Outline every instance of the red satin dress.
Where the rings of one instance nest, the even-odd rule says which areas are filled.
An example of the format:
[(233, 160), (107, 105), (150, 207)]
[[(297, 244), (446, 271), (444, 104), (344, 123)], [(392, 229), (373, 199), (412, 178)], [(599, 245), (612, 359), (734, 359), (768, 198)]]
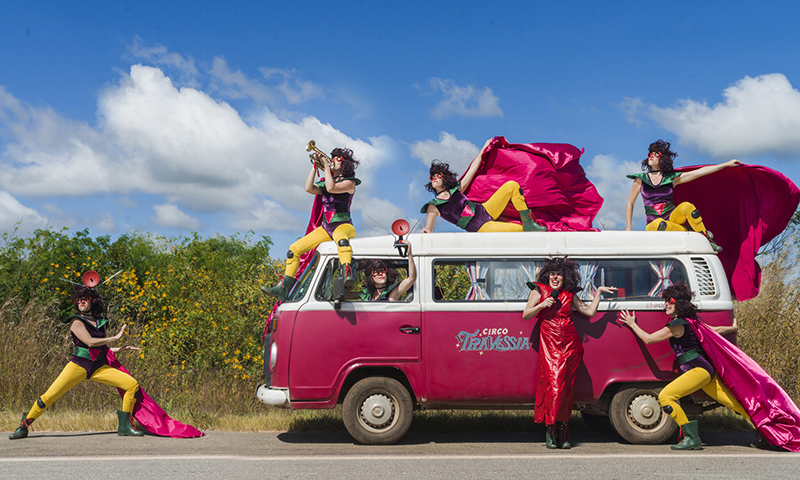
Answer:
[[(558, 295), (556, 304), (539, 312), (537, 318), (540, 323), (540, 336), (534, 416), (534, 422), (552, 425), (556, 422), (567, 422), (571, 415), (574, 393), (574, 381), (584, 352), (581, 340), (572, 321), (572, 302), (574, 294), (562, 290)], [(536, 283), (543, 299), (549, 297), (553, 289), (547, 285)]]

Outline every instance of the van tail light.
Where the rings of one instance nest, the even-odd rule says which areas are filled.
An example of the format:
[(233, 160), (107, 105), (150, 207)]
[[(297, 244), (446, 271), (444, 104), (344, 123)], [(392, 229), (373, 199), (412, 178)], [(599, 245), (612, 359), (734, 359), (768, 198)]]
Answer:
[(273, 333), (277, 331), (278, 321), (279, 317), (276, 315), (274, 315), (271, 321), (269, 329), (269, 332)]

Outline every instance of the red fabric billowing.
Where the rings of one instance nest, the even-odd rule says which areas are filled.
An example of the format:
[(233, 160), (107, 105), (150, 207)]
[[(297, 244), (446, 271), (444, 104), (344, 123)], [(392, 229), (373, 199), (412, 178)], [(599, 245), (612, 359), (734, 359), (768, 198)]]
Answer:
[[(156, 402), (152, 400), (141, 387), (137, 396), (141, 395), (141, 398), (137, 400), (132, 413), (134, 417), (143, 428), (153, 434), (175, 438), (191, 438), (203, 436), (205, 434), (191, 425), (184, 424), (171, 418)], [(107, 350), (107, 358), (109, 366), (131, 375), (117, 359), (111, 349)], [(117, 389), (122, 398), (125, 394), (125, 390), (118, 388)]]
[[(573, 293), (561, 290), (557, 298), (559, 303), (540, 311), (537, 318), (540, 323), (540, 337), (537, 372), (534, 414), (534, 422), (552, 425), (556, 422), (567, 422), (570, 417), (573, 405), (575, 379), (584, 351), (581, 340), (572, 321), (572, 305)], [(551, 295), (552, 288), (547, 285), (536, 283), (540, 290), (541, 299)]]
[[(481, 164), (472, 181), (462, 192), (471, 200), (480, 203), (487, 201), (506, 181), (514, 180), (520, 184), (528, 206), (539, 222), (552, 231), (594, 230), (592, 223), (603, 203), (603, 199), (589, 180), (579, 162), (583, 150), (569, 144), (549, 144), (545, 143), (523, 144), (509, 144), (504, 137), (495, 137), (482, 156)], [(520, 223), (518, 212), (509, 204), (499, 219), (507, 222)]]
[[(324, 210), (321, 195), (315, 195), (306, 234), (307, 235), (317, 228), (322, 225), (323, 211)], [(301, 255), (298, 269), (294, 277), (296, 279), (300, 278), (317, 249), (313, 249)], [(276, 301), (266, 321), (262, 337), (263, 341), (269, 332), (271, 321), (278, 306), (283, 302)]]
[(800, 411), (783, 389), (754, 361), (737, 347), (714, 331), (710, 326), (693, 319), (687, 319), (709, 360), (716, 370), (722, 381), (748, 414), (761, 435), (773, 446), (778, 446), (793, 452), (800, 452)]
[[(766, 167), (754, 165), (743, 165), (724, 169), (712, 174), (675, 187), (673, 204), (678, 205), (683, 202), (691, 202), (699, 210), (706, 228), (715, 235), (714, 241), (724, 249), (718, 256), (724, 267), (733, 295), (737, 300), (742, 301), (755, 297), (759, 291), (761, 272), (755, 257), (760, 247), (768, 243), (785, 229), (800, 203), (800, 191), (792, 181), (782, 174)], [(694, 166), (675, 169), (681, 172), (688, 172), (702, 167)]]

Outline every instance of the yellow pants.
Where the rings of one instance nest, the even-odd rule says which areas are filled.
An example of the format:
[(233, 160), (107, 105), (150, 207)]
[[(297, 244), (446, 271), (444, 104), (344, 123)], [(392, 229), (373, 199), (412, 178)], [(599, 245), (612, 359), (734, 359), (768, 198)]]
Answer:
[[(45, 406), (41, 408), (37, 400), (26, 417), (36, 419), (51, 405), (67, 392), (86, 378), (87, 373), (85, 369), (72, 362), (69, 362), (46, 392), (39, 398)], [(121, 388), (126, 391), (123, 400), (122, 411), (131, 413), (136, 402), (135, 395), (139, 388), (138, 382), (128, 374), (107, 365), (104, 365), (94, 372), (89, 380), (111, 386)]]
[(287, 259), (285, 275), (290, 277), (294, 277), (299, 267), (300, 255), (314, 249), (322, 242), (333, 240), (337, 243), (338, 254), (339, 260), (342, 265), (351, 263), (352, 257), (352, 249), (349, 244), (344, 246), (339, 244), (340, 240), (348, 240), (356, 236), (356, 231), (352, 224), (341, 224), (333, 231), (333, 238), (327, 233), (323, 227), (319, 227), (297, 241), (290, 246), (292, 257)]
[(672, 211), (668, 220), (658, 219), (652, 221), (646, 227), (646, 231), (686, 231), (684, 224), (688, 222), (692, 229), (697, 232), (704, 233), (706, 229), (699, 213), (693, 213), (697, 211), (694, 205), (688, 202), (683, 202)]
[[(528, 209), (525, 198), (520, 191), (520, 185), (515, 181), (509, 181), (504, 184), (485, 202), (482, 205), (493, 219), (497, 219), (503, 212), (510, 201), (519, 212)], [(523, 232), (522, 225), (510, 222), (490, 221), (481, 226), (478, 232)]]
[(669, 415), (680, 426), (690, 422), (679, 403), (679, 399), (701, 389), (712, 398), (750, 420), (749, 416), (716, 374), (712, 379), (707, 370), (698, 367), (684, 373), (664, 387), (659, 394), (659, 402), (662, 407), (671, 406), (673, 411)]

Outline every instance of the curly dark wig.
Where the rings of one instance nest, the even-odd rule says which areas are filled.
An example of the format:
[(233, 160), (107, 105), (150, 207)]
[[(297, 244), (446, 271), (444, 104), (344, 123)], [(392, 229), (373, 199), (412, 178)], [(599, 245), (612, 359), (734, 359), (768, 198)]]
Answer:
[(675, 313), (678, 318), (697, 318), (697, 308), (691, 303), (691, 299), (694, 297), (694, 293), (690, 289), (684, 282), (676, 282), (676, 283), (665, 289), (662, 294), (662, 298), (666, 301), (673, 299), (675, 300)]
[[(448, 191), (454, 188), (458, 183), (457, 173), (450, 171), (448, 163), (439, 161), (438, 159), (434, 159), (431, 164), (430, 171), (431, 176), (440, 172), (443, 176), (443, 187)], [(435, 195), (438, 193), (433, 187), (431, 182), (429, 181), (424, 188)]]
[(341, 166), (342, 170), (342, 175), (345, 177), (355, 177), (355, 170), (358, 166), (361, 163), (353, 158), (353, 150), (346, 148), (337, 148), (331, 151), (331, 158), (338, 156), (342, 158)]
[(380, 269), (387, 269), (386, 285), (387, 287), (395, 283), (399, 275), (396, 269), (388, 267), (384, 261), (379, 259), (371, 259), (366, 264), (364, 268), (365, 276), (365, 285), (370, 292), (374, 293), (377, 289), (372, 276), (372, 271)]
[(105, 307), (100, 298), (98, 293), (95, 289), (86, 287), (82, 285), (76, 285), (72, 297), (72, 301), (75, 308), (80, 312), (78, 308), (77, 299), (80, 298), (87, 297), (91, 298), (91, 308), (90, 313), (95, 316), (101, 316), (105, 310)]
[[(656, 152), (661, 154), (659, 161), (659, 170), (664, 174), (671, 173), (674, 169), (673, 163), (674, 159), (677, 155), (676, 153), (671, 151), (670, 148), (671, 144), (663, 140), (659, 139), (658, 141), (651, 143), (648, 149), (649, 153)], [(650, 172), (652, 170), (648, 164), (648, 159), (646, 158), (641, 161), (642, 170)]]
[(575, 292), (580, 289), (581, 278), (578, 263), (566, 257), (553, 257), (546, 260), (537, 275), (537, 282), (545, 285), (549, 285), (549, 272), (561, 270), (564, 276), (564, 291)]

